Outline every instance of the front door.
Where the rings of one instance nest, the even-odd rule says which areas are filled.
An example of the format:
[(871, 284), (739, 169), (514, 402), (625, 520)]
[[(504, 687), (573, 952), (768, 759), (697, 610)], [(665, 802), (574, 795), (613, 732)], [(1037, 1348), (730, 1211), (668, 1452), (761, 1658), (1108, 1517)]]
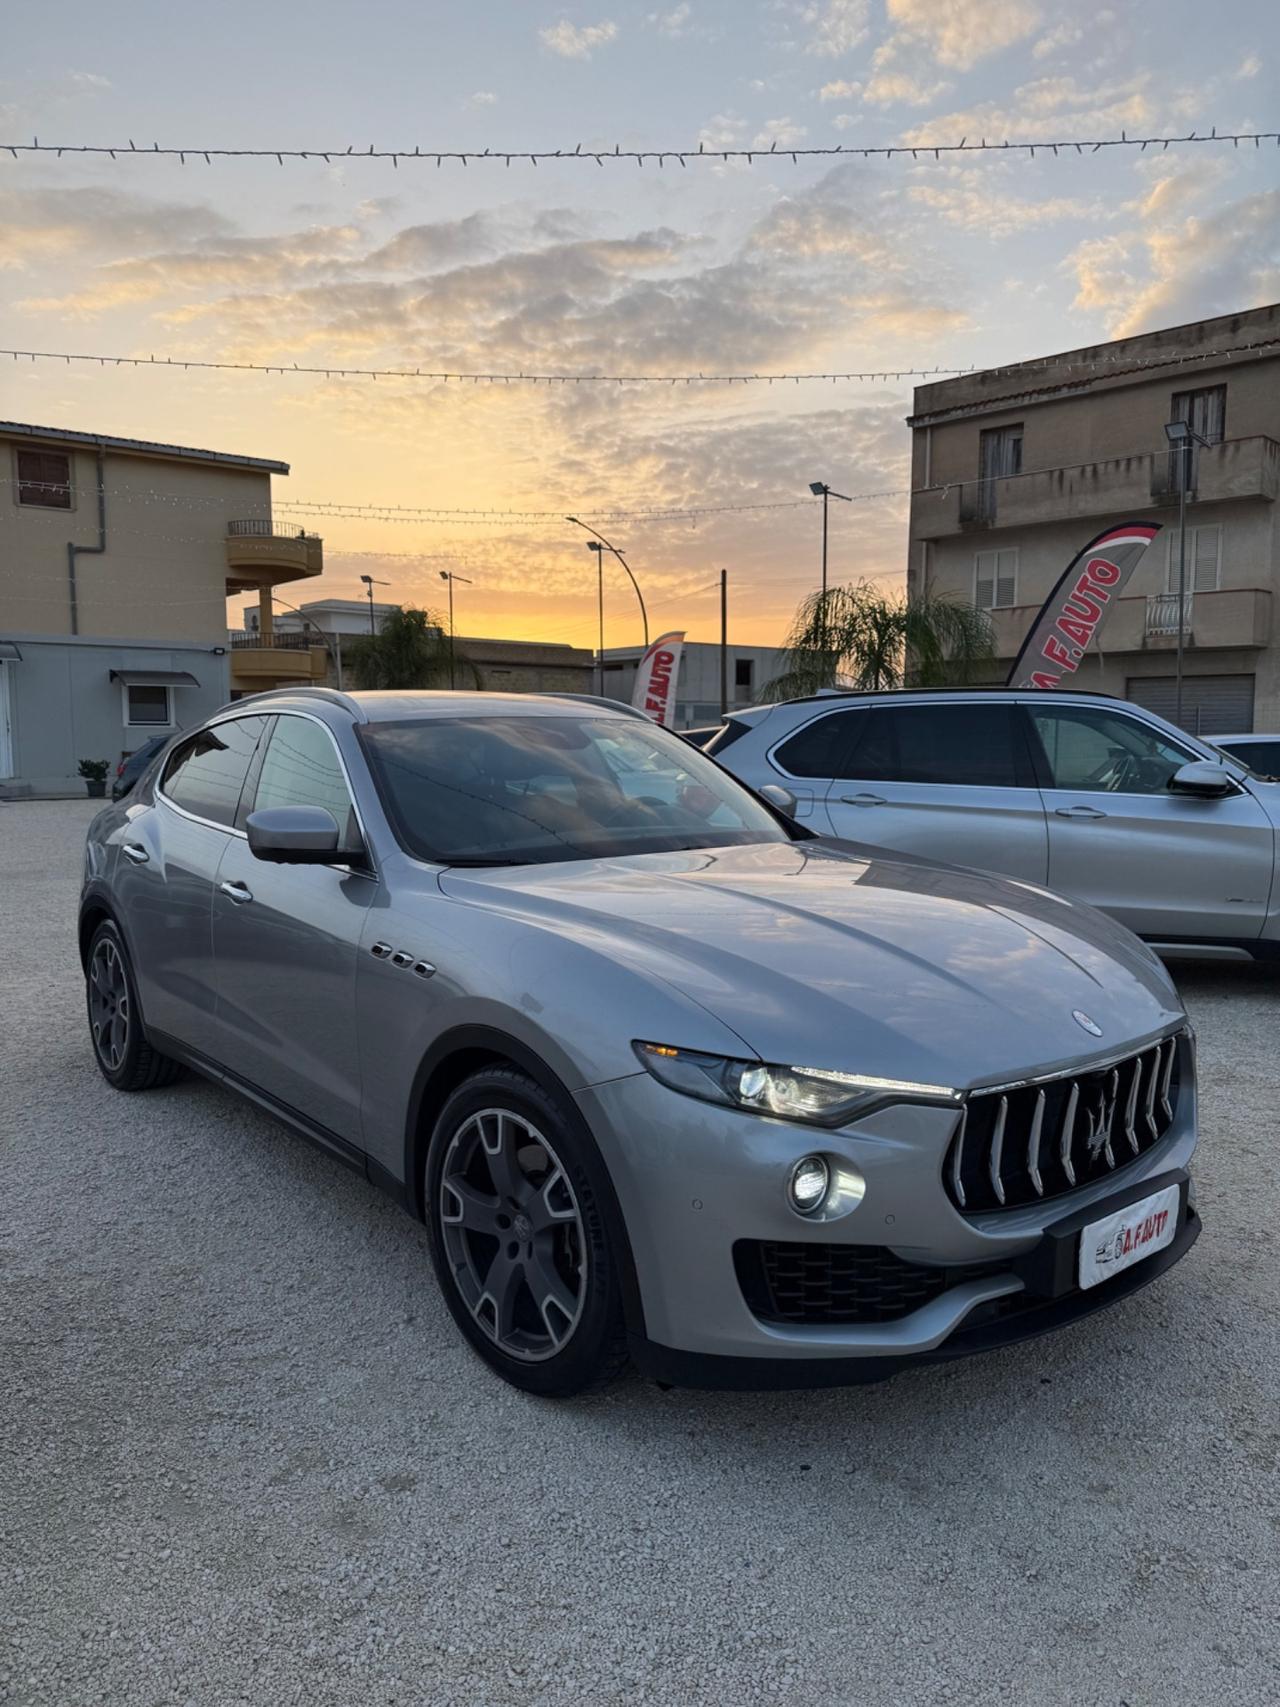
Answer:
[(842, 766), (844, 774), (830, 784), (825, 802), (832, 831), (838, 837), (1044, 884), (1048, 859), (1045, 817), (1016, 707), (1012, 702), (950, 699), (934, 703), (879, 705), (857, 715), (864, 731)]
[(1111, 707), (1047, 703), (1044, 696), (1027, 705), (1038, 765), (1042, 767), (1049, 839), (1049, 886), (1068, 895), (1076, 895), (1113, 914), (1135, 932), (1152, 940), (1245, 940), (1258, 936), (1268, 915), (1276, 833), (1264, 809), (1245, 788), (1223, 798), (1199, 798), (1170, 792), (1167, 782), (1179, 767), (1201, 757), (1140, 717)]
[[(348, 1145), (361, 1145), (360, 1070), (355, 1013), (356, 954), (367, 913), (380, 892), (374, 875), (347, 867), (276, 864), (254, 858), (245, 840), (235, 839), (227, 848), (218, 872), (213, 907), (219, 1057), (232, 1073)], [(299, 714), (280, 714), (271, 732), (250, 809), (297, 805), (322, 806), (333, 814), (344, 837), (359, 836), (353, 804), (334, 741), (323, 723)]]
[(11, 778), (14, 774), (9, 665), (6, 661), (0, 661), (0, 779)]

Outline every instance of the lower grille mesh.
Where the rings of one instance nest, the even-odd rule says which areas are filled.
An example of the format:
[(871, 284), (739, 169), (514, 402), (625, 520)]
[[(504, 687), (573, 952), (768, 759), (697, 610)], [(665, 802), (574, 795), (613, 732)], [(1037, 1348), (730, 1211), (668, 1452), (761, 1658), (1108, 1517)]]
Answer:
[(735, 1264), (743, 1294), (753, 1314), (762, 1320), (793, 1324), (870, 1324), (898, 1321), (957, 1284), (1007, 1270), (1001, 1265), (992, 1264), (950, 1268), (913, 1264), (902, 1260), (887, 1248), (831, 1244), (742, 1240), (734, 1245)]
[(1078, 1075), (1048, 1079), (1001, 1091), (975, 1092), (966, 1101), (944, 1165), (944, 1184), (954, 1205), (967, 1213), (1009, 1209), (1055, 1197), (1111, 1174), (1151, 1148), (1169, 1129), (1175, 1117), (1182, 1075), (1183, 1053), (1191, 1043), (1175, 1035), (1121, 1060)]

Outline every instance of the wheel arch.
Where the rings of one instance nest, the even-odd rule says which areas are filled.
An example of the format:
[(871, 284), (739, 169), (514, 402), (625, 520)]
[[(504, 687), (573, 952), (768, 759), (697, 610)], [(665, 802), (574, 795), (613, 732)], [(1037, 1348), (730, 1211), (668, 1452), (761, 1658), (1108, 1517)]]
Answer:
[(643, 1309), (634, 1259), (623, 1213), (605, 1159), (585, 1117), (567, 1086), (530, 1045), (495, 1027), (473, 1024), (457, 1027), (437, 1039), (422, 1060), (414, 1077), (406, 1120), (402, 1201), (419, 1220), (426, 1220), (423, 1184), (427, 1149), (438, 1112), (455, 1089), (469, 1077), (487, 1067), (514, 1067), (525, 1073), (553, 1099), (566, 1121), (585, 1139), (593, 1187), (600, 1202), (617, 1260), (620, 1287), (628, 1330), (643, 1334)]

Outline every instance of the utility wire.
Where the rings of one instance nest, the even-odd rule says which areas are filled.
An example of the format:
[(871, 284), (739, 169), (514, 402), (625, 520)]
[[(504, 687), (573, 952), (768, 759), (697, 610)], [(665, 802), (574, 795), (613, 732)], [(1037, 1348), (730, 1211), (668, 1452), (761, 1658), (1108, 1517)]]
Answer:
[(876, 370), (804, 371), (660, 374), (628, 373), (461, 372), (420, 368), (349, 368), (336, 363), (320, 364), (236, 362), (154, 355), (142, 356), (0, 348), (0, 355), (19, 361), (51, 361), (115, 367), (260, 373), (264, 375), (372, 379), (413, 379), (465, 385), (509, 385), (513, 384), (650, 386), (735, 385), (789, 383), (887, 382), (908, 379), (936, 380), (977, 374), (1016, 375), (1050, 371), (1058, 373), (1115, 369), (1133, 372), (1169, 367), (1199, 367), (1211, 362), (1252, 356), (1280, 345), (1280, 339), (1271, 338), (1218, 349), (1165, 356), (1148, 361), (1135, 361), (1132, 355), (1036, 359), (1001, 365), (912, 367)]
[(746, 162), (835, 158), (940, 160), (944, 155), (999, 154), (1033, 158), (1039, 153), (1088, 155), (1115, 149), (1157, 150), (1207, 144), (1254, 145), (1280, 142), (1280, 131), (1218, 132), (1217, 126), (1172, 136), (1131, 136), (1125, 131), (1104, 137), (1039, 140), (971, 140), (967, 135), (954, 142), (869, 145), (747, 146), (714, 148), (706, 145), (657, 149), (592, 148), (577, 144), (573, 149), (485, 149), (344, 147), (302, 149), (150, 144), (139, 147), (132, 138), (122, 144), (41, 143), (37, 136), (29, 142), (0, 142), (0, 149), (15, 158), (25, 155), (108, 156), (112, 159), (175, 158), (179, 160), (254, 159), (284, 161), (390, 161), (395, 168), (405, 164), (495, 164), (569, 162), (593, 162), (600, 166), (623, 163), (689, 166), (689, 162)]

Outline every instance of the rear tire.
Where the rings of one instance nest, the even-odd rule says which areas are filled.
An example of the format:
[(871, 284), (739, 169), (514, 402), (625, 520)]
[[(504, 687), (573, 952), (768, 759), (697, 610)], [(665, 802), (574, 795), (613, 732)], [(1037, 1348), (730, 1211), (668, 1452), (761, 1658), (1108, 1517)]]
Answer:
[(565, 1397), (602, 1388), (622, 1373), (628, 1358), (620, 1287), (606, 1223), (589, 1174), (586, 1137), (542, 1085), (513, 1068), (493, 1067), (470, 1076), (447, 1099), (432, 1133), (425, 1164), (424, 1199), (432, 1259), (449, 1311), (469, 1344), (492, 1369), (520, 1390), (549, 1397)]
[(136, 986), (124, 941), (115, 922), (108, 919), (99, 924), (91, 938), (86, 965), (86, 999), (90, 1033), (97, 1065), (108, 1082), (118, 1090), (132, 1092), (168, 1085), (182, 1075), (182, 1064), (156, 1051), (146, 1038), (136, 992)]

